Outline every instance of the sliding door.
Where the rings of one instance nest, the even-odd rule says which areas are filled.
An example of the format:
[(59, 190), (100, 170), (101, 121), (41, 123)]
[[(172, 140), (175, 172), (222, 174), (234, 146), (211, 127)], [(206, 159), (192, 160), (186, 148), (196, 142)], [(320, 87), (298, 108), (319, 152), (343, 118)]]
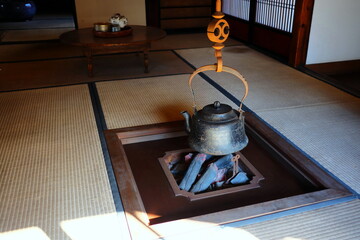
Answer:
[(231, 30), (231, 34), (235, 37), (250, 43), (261, 48), (265, 49), (282, 57), (288, 59), (289, 55), (293, 26), (296, 0), (223, 0), (223, 12), (227, 15), (227, 19), (230, 25)]

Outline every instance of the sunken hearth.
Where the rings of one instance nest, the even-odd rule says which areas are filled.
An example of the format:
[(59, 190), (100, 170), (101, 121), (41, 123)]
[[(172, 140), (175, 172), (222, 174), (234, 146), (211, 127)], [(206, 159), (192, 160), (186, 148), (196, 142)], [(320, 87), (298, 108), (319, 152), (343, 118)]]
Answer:
[(164, 236), (170, 224), (186, 220), (205, 221), (218, 225), (273, 213), (351, 195), (344, 187), (325, 172), (304, 155), (251, 113), (246, 113), (246, 131), (249, 138), (249, 145), (241, 151), (240, 165), (246, 170), (250, 177), (248, 182), (228, 188), (197, 193), (191, 193), (178, 188), (178, 184), (166, 165), (166, 157), (170, 154), (183, 154), (188, 151), (187, 137), (183, 129), (183, 122), (175, 122), (111, 130), (105, 132), (112, 163), (125, 212), (128, 217), (130, 230), (133, 234), (150, 229), (158, 236)]
[[(175, 196), (182, 196), (186, 197), (191, 201), (215, 197), (232, 193), (243, 191), (260, 187), (260, 183), (264, 178), (260, 172), (246, 159), (244, 155), (239, 152), (222, 156), (214, 156), (196, 153), (191, 149), (182, 149), (166, 152), (165, 156), (159, 159), (160, 164), (170, 184)], [(210, 158), (202, 163), (201, 156), (207, 156)], [(200, 161), (195, 160), (200, 158)]]

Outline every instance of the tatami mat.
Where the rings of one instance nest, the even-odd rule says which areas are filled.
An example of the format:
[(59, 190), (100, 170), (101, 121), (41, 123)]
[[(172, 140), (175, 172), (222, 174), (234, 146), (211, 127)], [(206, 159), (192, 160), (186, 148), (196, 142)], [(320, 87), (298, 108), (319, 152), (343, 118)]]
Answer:
[[(182, 75), (158, 77), (139, 79), (134, 79), (118, 81), (112, 81), (96, 83), (107, 125), (109, 129), (150, 124), (164, 122), (174, 121), (182, 119), (180, 112), (186, 110), (192, 113), (192, 98), (187, 83), (189, 75)], [(210, 104), (217, 100), (231, 104), (229, 100), (209, 84), (200, 78), (196, 78), (193, 85), (198, 105), (201, 109), (206, 104)]]
[[(164, 38), (160, 40), (156, 41), (152, 43), (152, 49), (154, 50), (173, 49), (179, 49), (198, 48), (209, 47), (213, 45), (214, 43), (209, 40), (205, 32), (204, 33), (182, 34), (169, 34)], [(239, 41), (229, 38), (226, 42), (226, 46), (241, 45), (242, 45)]]
[(353, 102), (345, 102), (307, 106), (297, 108), (273, 110), (258, 112), (260, 116), (294, 143), (301, 149), (307, 153), (324, 167), (329, 170), (349, 186), (360, 194), (360, 132), (360, 99)]
[(34, 41), (53, 40), (57, 40), (62, 33), (73, 30), (75, 29), (72, 27), (70, 28), (65, 28), (43, 29), (37, 29), (15, 30), (6, 30), (2, 39), (1, 42), (15, 42)]
[[(354, 101), (354, 97), (340, 90), (281, 63), (276, 60), (249, 48), (250, 47), (244, 46), (225, 47), (223, 51), (223, 60), (225, 65), (235, 68), (245, 77), (249, 84), (249, 94), (245, 104), (254, 111), (270, 109), (284, 108), (305, 105), (343, 101)], [(196, 67), (214, 63), (216, 61), (214, 57), (212, 48), (203, 48), (201, 49), (190, 49), (177, 51), (180, 55)], [(242, 85), (240, 80), (227, 73), (218, 73), (209, 71), (204, 73), (235, 96), (239, 98), (243, 90)]]
[(45, 29), (58, 28), (74, 28), (75, 26), (73, 17), (71, 15), (63, 14), (58, 15), (56, 14), (44, 15), (40, 15), (36, 14), (31, 21), (11, 21), (7, 22), (3, 21), (0, 22), (0, 30), (29, 29), (42, 29), (47, 28)]
[[(22, 91), (0, 94), (0, 165), (1, 169), (0, 180), (0, 228), (2, 233), (0, 239), (100, 239), (85, 236), (109, 236), (101, 239), (121, 239), (121, 235), (126, 233), (117, 216), (109, 183), (87, 85), (72, 86), (28, 91)], [(44, 238), (33, 238), (33, 234)]]
[(149, 73), (144, 73), (144, 64), (142, 54), (125, 54), (102, 56), (97, 56), (93, 58), (94, 73), (94, 77), (88, 77), (87, 68), (87, 62), (86, 58), (74, 58), (44, 61), (34, 61), (19, 63), (7, 63), (1, 64), (0, 79), (0, 91), (35, 88), (50, 86), (71, 84), (97, 81), (101, 80), (122, 79), (132, 77), (147, 77), (157, 75), (179, 74), (184, 73), (189, 73), (193, 70), (171, 51), (161, 51), (159, 52), (150, 52), (149, 57)]
[(4, 45), (6, 44), (0, 45), (0, 62), (6, 63), (7, 62), (25, 61), (34, 60), (47, 60), (56, 58), (83, 57), (82, 48), (63, 44), (59, 42), (43, 42), (41, 43), (14, 44)]
[[(40, 42), (42, 43), (7, 44), (9, 45), (4, 44), (0, 45), (0, 62), (12, 62), (16, 61), (39, 60), (45, 60), (57, 58), (78, 57), (83, 55), (82, 48), (75, 46), (66, 45), (59, 42)], [(160, 40), (152, 42), (151, 50), (155, 51), (156, 50), (181, 49), (205, 47), (211, 46), (212, 44), (204, 33), (198, 34), (171, 34)], [(235, 40), (230, 39), (228, 45), (241, 45), (241, 43)]]
[(298, 239), (321, 240), (351, 240), (360, 239), (360, 200), (356, 200), (352, 201), (322, 208), (307, 212), (300, 213), (295, 215), (283, 217), (278, 219), (242, 227), (245, 231), (249, 232), (260, 239), (269, 240), (276, 239), (293, 240)]
[(237, 227), (236, 223), (195, 232), (191, 232), (177, 236), (166, 238), (169, 240), (192, 239), (200, 239), (205, 237), (212, 240), (221, 239), (261, 240), (350, 240), (360, 239), (360, 200), (353, 201), (339, 204), (305, 212), (279, 218), (250, 225)]

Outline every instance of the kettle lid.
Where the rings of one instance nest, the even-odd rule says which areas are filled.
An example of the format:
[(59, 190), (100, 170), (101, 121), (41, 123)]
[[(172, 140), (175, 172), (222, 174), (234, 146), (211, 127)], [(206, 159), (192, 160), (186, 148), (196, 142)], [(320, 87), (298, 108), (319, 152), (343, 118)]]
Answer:
[(210, 122), (217, 122), (230, 121), (235, 119), (239, 117), (238, 116), (235, 110), (230, 106), (225, 104), (222, 104), (218, 101), (216, 101), (212, 104), (206, 105), (203, 109), (198, 112), (199, 116), (198, 114), (199, 119)]

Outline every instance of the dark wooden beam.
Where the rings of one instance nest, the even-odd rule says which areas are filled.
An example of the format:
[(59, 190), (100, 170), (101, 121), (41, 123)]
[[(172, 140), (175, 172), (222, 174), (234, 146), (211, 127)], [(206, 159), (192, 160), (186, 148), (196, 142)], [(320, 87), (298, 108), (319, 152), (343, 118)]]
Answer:
[(146, 22), (147, 26), (156, 27), (160, 27), (160, 0), (147, 0), (145, 1), (146, 5)]
[(292, 67), (304, 66), (306, 62), (306, 58), (307, 54), (308, 46), (312, 17), (314, 2), (316, 0), (297, 0), (295, 8), (294, 22), (293, 27), (293, 34), (290, 46), (289, 65), (294, 66)]

